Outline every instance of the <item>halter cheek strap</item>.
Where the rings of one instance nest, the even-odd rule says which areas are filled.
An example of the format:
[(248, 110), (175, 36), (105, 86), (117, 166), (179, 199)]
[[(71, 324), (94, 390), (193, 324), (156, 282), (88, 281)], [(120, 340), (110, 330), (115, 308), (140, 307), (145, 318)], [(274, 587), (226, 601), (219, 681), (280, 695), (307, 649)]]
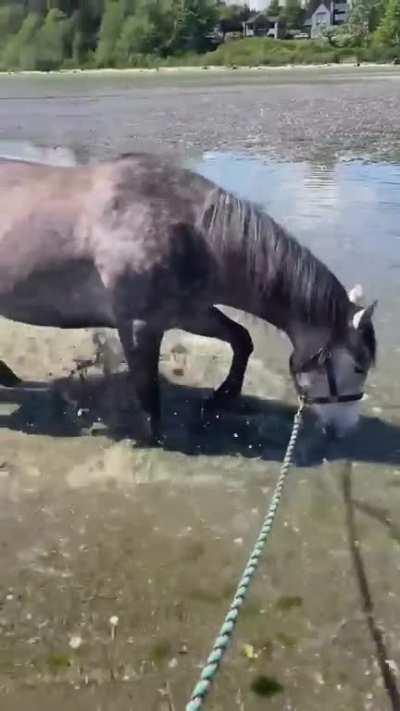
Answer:
[(325, 362), (325, 368), (329, 387), (330, 395), (326, 397), (321, 397), (311, 398), (305, 397), (305, 402), (308, 404), (325, 404), (340, 403), (353, 402), (361, 400), (364, 394), (363, 392), (346, 395), (340, 395), (338, 391), (332, 360), (329, 353)]
[(330, 395), (325, 397), (318, 397), (312, 398), (303, 392), (296, 383), (299, 394), (304, 403), (309, 405), (320, 404), (325, 404), (346, 403), (360, 401), (363, 397), (365, 393), (361, 392), (354, 394), (344, 395), (340, 395), (338, 391), (336, 379), (330, 352), (326, 350), (322, 351), (317, 355), (320, 360), (323, 358), (323, 362), (326, 372)]

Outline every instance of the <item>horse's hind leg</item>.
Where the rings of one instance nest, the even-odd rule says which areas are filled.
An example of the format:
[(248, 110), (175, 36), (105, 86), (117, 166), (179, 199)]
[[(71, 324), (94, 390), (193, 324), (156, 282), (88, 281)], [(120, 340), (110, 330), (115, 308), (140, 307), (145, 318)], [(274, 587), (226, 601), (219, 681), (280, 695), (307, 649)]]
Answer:
[(212, 405), (221, 406), (240, 395), (249, 358), (253, 350), (253, 344), (249, 333), (245, 328), (228, 317), (214, 306), (202, 313), (197, 314), (182, 327), (186, 330), (203, 336), (220, 339), (230, 344), (233, 354), (231, 366), (227, 377), (221, 385), (214, 393), (210, 401)]
[(128, 365), (131, 379), (139, 402), (145, 413), (147, 429), (146, 435), (153, 439), (158, 439), (159, 435), (160, 415), (161, 414), (158, 369), (161, 342), (163, 332), (153, 328), (145, 321), (135, 320), (133, 321), (125, 321), (118, 323), (118, 332)]
[(4, 361), (0, 360), (0, 386), (11, 387), (16, 387), (20, 385), (22, 381), (20, 379), (7, 365)]

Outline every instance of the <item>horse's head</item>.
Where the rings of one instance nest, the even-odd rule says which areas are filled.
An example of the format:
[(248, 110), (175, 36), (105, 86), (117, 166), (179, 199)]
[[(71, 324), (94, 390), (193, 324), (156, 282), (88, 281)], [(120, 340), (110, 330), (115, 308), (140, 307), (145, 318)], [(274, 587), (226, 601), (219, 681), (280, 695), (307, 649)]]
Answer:
[(290, 362), (292, 375), (298, 391), (316, 414), (324, 430), (336, 436), (343, 436), (355, 427), (359, 418), (360, 402), (363, 396), (365, 382), (369, 371), (375, 361), (376, 351), (376, 342), (372, 318), (377, 302), (365, 308), (360, 305), (362, 294), (361, 287), (357, 286), (349, 294), (349, 298), (352, 303), (348, 325), (341, 337), (310, 353), (309, 347), (295, 349)]

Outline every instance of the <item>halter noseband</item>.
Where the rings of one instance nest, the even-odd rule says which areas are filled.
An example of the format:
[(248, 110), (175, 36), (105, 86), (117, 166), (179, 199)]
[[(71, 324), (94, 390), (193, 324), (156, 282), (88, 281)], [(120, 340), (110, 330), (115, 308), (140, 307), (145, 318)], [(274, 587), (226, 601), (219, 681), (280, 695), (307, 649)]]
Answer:
[[(299, 395), (303, 402), (308, 405), (321, 404), (321, 405), (328, 404), (356, 402), (362, 399), (365, 394), (362, 392), (354, 394), (344, 395), (339, 394), (333, 365), (332, 360), (331, 353), (328, 348), (323, 347), (309, 360), (310, 365), (316, 360), (319, 365), (324, 365), (327, 377), (330, 395), (325, 397), (317, 397), (313, 398), (308, 396), (297, 383), (297, 379), (295, 377), (295, 384)], [(312, 369), (312, 367), (307, 367), (303, 366), (295, 370), (292, 367), (292, 373), (296, 376), (297, 373)]]

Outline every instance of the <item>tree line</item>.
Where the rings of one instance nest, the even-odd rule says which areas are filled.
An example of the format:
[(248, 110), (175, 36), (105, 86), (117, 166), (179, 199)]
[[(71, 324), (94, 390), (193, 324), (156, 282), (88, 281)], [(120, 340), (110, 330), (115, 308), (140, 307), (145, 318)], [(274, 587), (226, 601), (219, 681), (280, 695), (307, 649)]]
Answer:
[[(0, 69), (32, 69), (51, 70), (63, 67), (108, 67), (141, 66), (174, 57), (185, 56), (189, 53), (203, 53), (213, 47), (213, 32), (218, 26), (222, 34), (239, 29), (250, 14), (249, 8), (242, 5), (228, 5), (218, 0), (0, 0)], [(375, 43), (388, 46), (400, 46), (400, 0), (353, 0), (347, 25), (334, 33), (347, 36), (347, 41), (361, 44)], [(277, 0), (271, 0), (267, 14), (282, 17), (288, 28), (301, 29), (305, 14), (298, 0), (287, 0), (283, 8)], [(310, 0), (309, 12), (321, 1)], [(328, 41), (334, 40), (328, 32)]]
[(83, 0), (17, 0), (4, 2), (0, 0), (0, 63), (4, 68), (49, 70), (65, 66), (93, 66), (97, 67), (134, 66), (140, 63), (145, 55), (157, 55), (164, 58), (172, 54), (206, 51), (210, 45), (210, 36), (218, 20), (218, 4), (213, 0)]

